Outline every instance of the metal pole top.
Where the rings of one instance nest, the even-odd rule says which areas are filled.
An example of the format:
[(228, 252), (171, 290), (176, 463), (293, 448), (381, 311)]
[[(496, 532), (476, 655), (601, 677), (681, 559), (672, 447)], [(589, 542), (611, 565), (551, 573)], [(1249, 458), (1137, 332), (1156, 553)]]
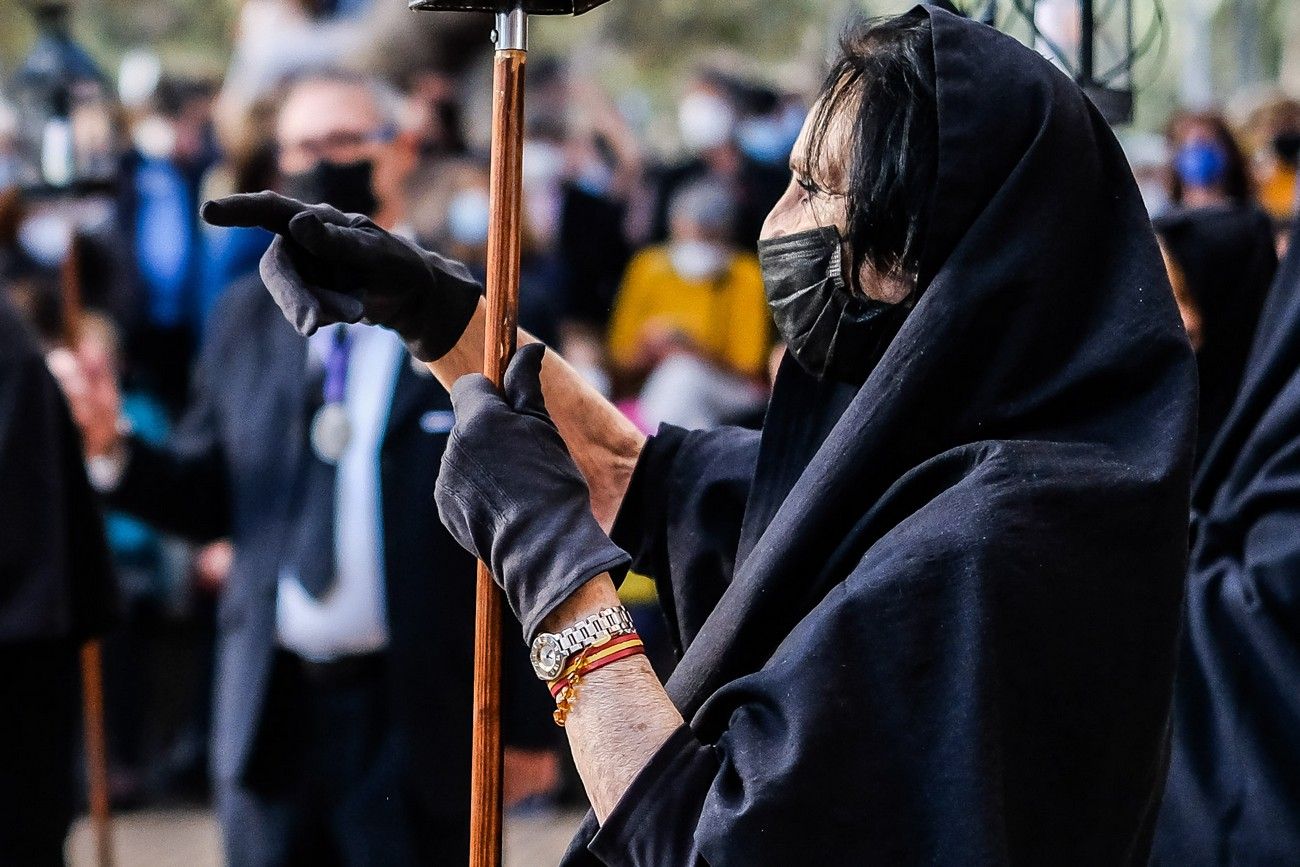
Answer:
[(513, 3), (508, 0), (409, 0), (408, 7), (415, 10), (448, 11), (464, 11), (494, 13), (508, 12), (518, 7), (525, 15), (580, 15), (608, 1), (606, 0), (523, 0)]

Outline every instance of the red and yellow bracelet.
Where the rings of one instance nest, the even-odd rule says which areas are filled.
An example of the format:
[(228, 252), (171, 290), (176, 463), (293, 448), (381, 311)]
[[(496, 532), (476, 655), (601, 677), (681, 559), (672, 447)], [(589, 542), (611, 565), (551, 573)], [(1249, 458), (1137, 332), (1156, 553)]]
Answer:
[(582, 650), (556, 679), (549, 682), (548, 686), (557, 704), (553, 717), (558, 726), (564, 727), (569, 713), (576, 699), (578, 686), (582, 678), (603, 667), (635, 655), (644, 654), (644, 644), (637, 633), (631, 632), (612, 637), (601, 643), (588, 646)]

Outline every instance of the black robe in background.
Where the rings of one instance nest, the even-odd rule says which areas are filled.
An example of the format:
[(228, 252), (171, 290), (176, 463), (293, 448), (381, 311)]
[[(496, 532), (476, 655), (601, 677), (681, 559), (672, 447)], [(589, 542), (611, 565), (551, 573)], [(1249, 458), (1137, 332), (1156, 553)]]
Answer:
[(789, 359), (780, 370), (765, 430), (692, 433), (666, 428), (645, 447), (613, 535), (656, 580), (683, 655), (666, 689), (687, 721), (652, 758), (602, 827), (589, 816), (564, 861), (568, 865), (1142, 864), (1147, 856), (1167, 760), (1167, 728), (1186, 555), (1196, 371), (1145, 211), (1115, 136), (1073, 83), (1035, 53), (990, 28), (929, 7), (917, 8), (933, 22), (939, 125), (936, 207), (925, 243), (918, 303), (861, 388), (815, 382)]
[(76, 642), (103, 632), (115, 615), (116, 592), (98, 500), (87, 479), (79, 434), (59, 387), (48, 370), (35, 333), (21, 318), (0, 287), (0, 646), (22, 642), (66, 639)]
[(1255, 330), (1277, 266), (1272, 225), (1266, 213), (1251, 205), (1228, 205), (1220, 207), (1181, 209), (1157, 219), (1155, 228), (1183, 273), (1189, 291), (1201, 314), (1201, 345), (1196, 353), (1200, 381), (1197, 458), (1204, 456), (1232, 406), (1240, 386)]
[(1300, 865), (1300, 227), (1296, 228), (1286, 260), (1265, 306), (1238, 400), (1197, 477), (1193, 502), (1194, 534), (1179, 675), (1175, 690), (1173, 756), (1152, 859), (1158, 865)]
[(10, 303), (4, 285), (0, 283), (0, 864), (47, 865), (63, 864), (63, 842), (77, 805), (78, 647), (87, 637), (102, 634), (114, 614), (115, 588), (97, 500), (86, 478), (80, 438), (59, 388), (49, 372), (34, 334)]

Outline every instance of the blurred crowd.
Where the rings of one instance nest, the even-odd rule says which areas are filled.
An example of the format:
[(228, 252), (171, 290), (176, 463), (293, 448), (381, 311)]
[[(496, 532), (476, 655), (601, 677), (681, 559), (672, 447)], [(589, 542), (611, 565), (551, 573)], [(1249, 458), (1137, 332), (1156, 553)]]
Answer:
[(1176, 112), (1162, 136), (1129, 135), (1125, 140), (1133, 169), (1150, 212), (1188, 335), (1197, 355), (1200, 378), (1200, 410), (1197, 454), (1202, 456), (1231, 408), (1244, 374), (1252, 339), (1295, 217), (1297, 165), (1300, 161), (1300, 102), (1279, 96), (1237, 108), (1238, 122), (1230, 122), (1229, 113), (1208, 110)]
[[(369, 0), (245, 0), (230, 65), (223, 80), (192, 78), (165, 68), (147, 50), (127, 55), (116, 75), (123, 149), (112, 192), (64, 204), (26, 198), (14, 184), (0, 189), (0, 287), (53, 348), (66, 338), (64, 299), (71, 279), (87, 309), (85, 328), (103, 348), (133, 438), (159, 447), (184, 433), (200, 359), (233, 306), (227, 296), (254, 277), (271, 236), (257, 229), (216, 229), (198, 220), (199, 203), (219, 195), (268, 189), (359, 211), (484, 274), (489, 226), (486, 104), (467, 50), (395, 74), (381, 58), (337, 64), (364, 32)], [(760, 423), (780, 346), (776, 346), (754, 249), (763, 220), (789, 181), (788, 161), (810, 95), (786, 90), (727, 62), (701, 63), (674, 93), (676, 129), (670, 148), (651, 141), (638, 99), (613, 95), (560, 59), (534, 56), (528, 66), (520, 323), (564, 356), (648, 433), (665, 421), (691, 428)], [(1232, 404), (1295, 207), (1300, 144), (1300, 102), (1279, 97), (1225, 114), (1213, 111), (1177, 113), (1163, 135), (1130, 134), (1123, 139), (1157, 232), (1201, 374), (1201, 451)], [(235, 558), (229, 541), (192, 541), (206, 534), (169, 532), (124, 511), (109, 514), (108, 535), (123, 598), (122, 616), (105, 647), (112, 796), (119, 807), (207, 798), (221, 599)], [(542, 744), (529, 744), (528, 778), (507, 791), (517, 808), (576, 791)], [(623, 591), (648, 619), (640, 631), (654, 644), (652, 589), (633, 577)], [(14, 123), (0, 115), (0, 186), (6, 182)], [(446, 410), (431, 402), (416, 418), (426, 432), (447, 431)], [(484, 37), (482, 21), (456, 24), (473, 45)], [(662, 641), (652, 655), (660, 675), (672, 667)], [(436, 524), (429, 498), (405, 504)], [(240, 340), (218, 341), (222, 353), (240, 354)]]
[[(267, 189), (361, 213), (467, 265), (477, 280), (485, 276), (489, 221), (487, 113), (481, 70), (454, 53), (396, 73), (378, 60), (337, 61), (366, 34), (369, 4), (249, 0), (242, 7), (230, 68), (219, 82), (172, 72), (147, 50), (128, 53), (112, 78), (120, 105), (121, 156), (110, 189), (69, 199), (24, 195), (8, 160), (20, 145), (12, 110), (0, 128), (0, 286), (51, 349), (67, 344), (69, 284), (83, 304), (79, 340), (117, 389), (106, 401), (119, 409), (135, 453), (193, 453), (201, 414), (211, 414), (212, 378), (245, 402), (217, 426), (247, 425), (242, 437), (268, 439), (257, 396), (268, 370), (245, 376), (231, 356), (260, 351), (246, 333), (282, 325), (233, 314), (272, 237), (260, 230), (214, 228), (198, 219), (200, 202), (220, 195)], [(806, 113), (807, 94), (786, 92), (725, 60), (701, 63), (674, 94), (675, 133), (669, 147), (651, 149), (644, 116), (557, 58), (533, 54), (528, 66), (520, 320), (524, 327), (561, 353), (647, 432), (667, 421), (691, 427), (760, 422), (777, 354), (754, 247), (764, 218), (788, 183), (788, 156)], [(194, 504), (239, 497), (193, 467), (138, 479), (135, 459), (123, 480), (91, 468), (92, 482), (109, 497), (108, 534), (123, 600), (120, 621), (104, 642), (111, 795), (117, 808), (210, 799), (212, 745), (246, 773), (230, 714), (212, 698), (229, 692), (295, 694), (291, 682), (223, 662), (223, 647), (244, 641), (228, 626), (242, 554), (262, 568), (256, 545), (232, 543), (204, 524)], [(347, 597), (351, 621), (342, 627), (314, 608), (295, 627), (282, 595), (276, 630), (277, 653), (325, 662), (366, 657), (375, 647), (402, 653), (402, 627), (371, 593)], [(582, 796), (546, 739), (507, 755), (507, 800), (519, 810)], [(393, 388), (391, 415), (403, 401), (427, 401), (413, 421), (427, 434), (446, 435), (450, 413), (434, 381), (404, 371)], [(633, 576), (624, 588), (662, 676), (673, 665), (649, 582)], [(346, 459), (339, 464), (339, 502), (365, 496), (375, 480), (349, 471)], [(429, 486), (399, 504), (435, 525)], [(483, 21), (453, 19), (449, 29), (478, 45)], [(469, 591), (471, 570), (456, 558), (446, 579)], [(374, 542), (336, 538), (343, 581), (349, 546)], [(270, 522), (274, 496), (251, 506), (254, 517)], [(96, 426), (74, 405), (93, 455)], [(531, 728), (551, 738), (546, 701)], [(386, 514), (395, 487), (384, 474), (379, 484)], [(359, 339), (353, 350), (354, 369), (373, 351)], [(247, 702), (260, 740), (267, 737), (257, 706)], [(431, 559), (427, 552), (401, 550), (404, 560)], [(468, 596), (457, 614), (468, 630)], [(386, 595), (398, 593), (390, 567)]]

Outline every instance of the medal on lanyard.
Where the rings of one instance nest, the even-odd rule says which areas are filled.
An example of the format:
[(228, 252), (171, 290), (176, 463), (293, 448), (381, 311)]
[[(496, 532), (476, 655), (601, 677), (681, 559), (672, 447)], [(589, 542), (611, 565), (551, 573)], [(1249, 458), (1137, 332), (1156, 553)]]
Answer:
[(310, 437), (312, 446), (318, 457), (326, 463), (335, 464), (340, 460), (351, 438), (351, 425), (346, 411), (345, 393), (349, 354), (351, 341), (345, 326), (339, 325), (325, 363), (325, 375), (323, 389), (324, 404), (316, 411), (311, 424)]

